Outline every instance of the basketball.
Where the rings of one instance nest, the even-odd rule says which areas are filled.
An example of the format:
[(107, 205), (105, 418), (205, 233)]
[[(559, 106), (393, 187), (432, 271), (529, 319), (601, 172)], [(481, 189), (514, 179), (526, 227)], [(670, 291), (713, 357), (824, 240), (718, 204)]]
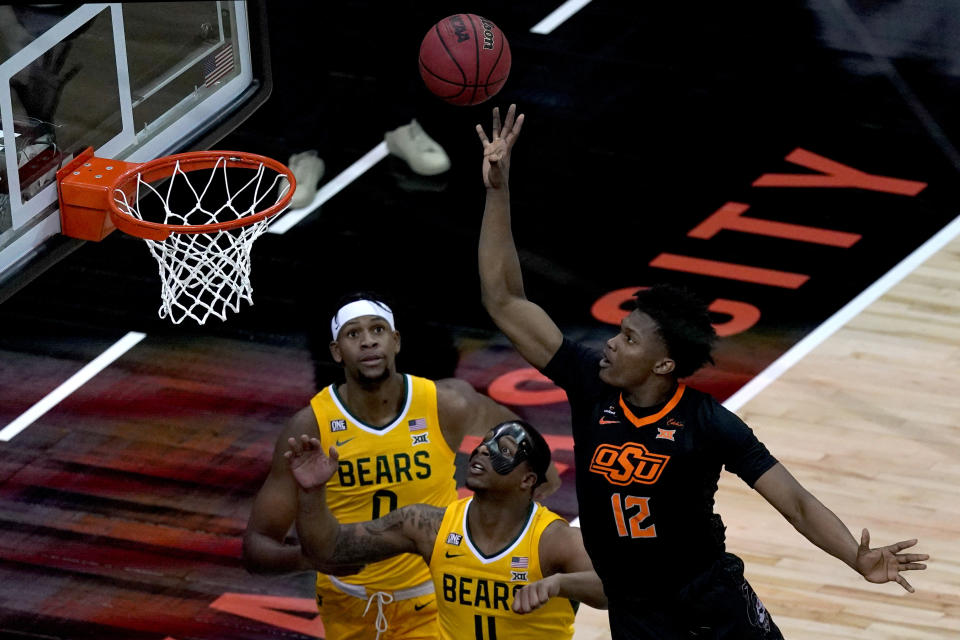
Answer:
[(504, 85), (511, 69), (511, 55), (508, 43), (501, 30), (489, 20), (473, 14), (456, 14), (445, 18), (434, 25), (426, 35), (420, 47), (419, 62), (420, 73), (427, 88), (435, 95), (452, 104), (463, 106), (479, 104), (496, 95)]

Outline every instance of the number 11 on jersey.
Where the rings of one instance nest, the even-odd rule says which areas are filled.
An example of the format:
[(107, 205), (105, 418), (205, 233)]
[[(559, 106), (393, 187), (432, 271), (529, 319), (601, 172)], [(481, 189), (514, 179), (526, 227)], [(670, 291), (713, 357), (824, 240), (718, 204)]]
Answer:
[[(614, 493), (611, 497), (611, 501), (615, 520), (618, 532), (621, 537), (642, 538), (656, 537), (655, 525), (651, 524), (645, 527), (641, 527), (641, 523), (650, 517), (649, 498), (629, 495), (622, 498), (620, 493)], [(638, 508), (636, 513), (629, 517), (629, 520), (625, 520), (625, 512), (629, 513), (634, 507)]]
[[(475, 615), (475, 634), (476, 640), (497, 640), (496, 627), (496, 619), (492, 616), (487, 616)], [(484, 617), (486, 621), (486, 629), (487, 635), (484, 635)]]

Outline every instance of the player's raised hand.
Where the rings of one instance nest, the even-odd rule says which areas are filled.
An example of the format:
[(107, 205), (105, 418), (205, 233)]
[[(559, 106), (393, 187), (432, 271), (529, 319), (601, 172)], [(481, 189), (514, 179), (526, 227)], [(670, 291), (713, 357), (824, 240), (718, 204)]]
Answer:
[(856, 565), (857, 570), (868, 582), (879, 583), (895, 581), (912, 594), (915, 590), (900, 573), (909, 570), (921, 570), (926, 569), (926, 565), (921, 563), (930, 557), (926, 554), (901, 554), (900, 551), (918, 544), (916, 539), (898, 542), (887, 546), (872, 549), (869, 547), (870, 537), (868, 531), (865, 527), (862, 531), (861, 541), (857, 552)]
[(476, 125), (476, 129), (483, 147), (483, 164), (482, 173), (485, 186), (490, 189), (499, 189), (505, 187), (508, 181), (510, 160), (510, 154), (522, 127), (524, 119), (524, 114), (516, 115), (516, 104), (510, 104), (505, 121), (501, 124), (499, 108), (494, 106), (491, 138), (487, 136), (481, 124)]
[(514, 612), (521, 614), (529, 613), (544, 605), (550, 598), (559, 595), (560, 588), (556, 574), (526, 585), (515, 593), (512, 607)]
[(320, 441), (314, 437), (310, 437), (304, 434), (298, 439), (292, 437), (288, 438), (289, 450), (284, 453), (290, 465), (291, 472), (299, 485), (306, 490), (314, 489), (326, 483), (337, 469), (339, 454), (335, 447), (331, 446), (329, 452), (329, 457), (324, 455)]

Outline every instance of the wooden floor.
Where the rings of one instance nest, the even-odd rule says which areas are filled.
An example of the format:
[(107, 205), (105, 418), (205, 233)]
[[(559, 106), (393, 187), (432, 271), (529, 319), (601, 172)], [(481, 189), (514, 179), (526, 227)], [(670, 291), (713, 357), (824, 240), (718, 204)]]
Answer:
[[(909, 594), (896, 584), (872, 585), (809, 543), (758, 495), (735, 477), (723, 473), (716, 504), (727, 525), (728, 548), (745, 559), (747, 577), (785, 635), (790, 640), (870, 639), (960, 639), (960, 238), (956, 238), (839, 330), (737, 412), (799, 481), (844, 521), (858, 539), (861, 527), (869, 528), (873, 546), (918, 537), (917, 551), (931, 555), (926, 571), (907, 574), (917, 593)], [(608, 638), (609, 629), (604, 612), (586, 608), (578, 613), (576, 640)]]

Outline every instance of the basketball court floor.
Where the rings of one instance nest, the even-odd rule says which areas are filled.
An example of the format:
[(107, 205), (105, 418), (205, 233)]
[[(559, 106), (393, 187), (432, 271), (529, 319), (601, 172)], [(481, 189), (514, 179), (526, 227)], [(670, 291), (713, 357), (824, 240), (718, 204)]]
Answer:
[[(908, 576), (917, 593), (867, 582), (802, 538), (762, 498), (728, 473), (722, 477), (716, 505), (727, 526), (727, 547), (745, 559), (748, 578), (788, 639), (943, 639), (960, 637), (960, 215), (957, 183), (960, 170), (960, 14), (951, 0), (795, 0), (718, 5), (581, 1), (381, 3), (357, 0), (329, 6), (267, 5), (272, 92), (263, 104), (214, 146), (287, 158), (315, 148), (327, 166), (314, 205), (283, 214), (253, 248), (253, 306), (201, 326), (160, 320), (158, 269), (141, 240), (118, 233), (79, 246), (0, 296), (0, 638), (245, 639), (323, 637), (308, 575), (268, 578), (248, 575), (240, 564), (240, 543), (253, 496), (263, 481), (277, 430), (339, 373), (327, 353), (328, 307), (344, 292), (369, 288), (394, 297), (403, 344), (400, 369), (429, 377), (459, 376), (509, 406), (547, 433), (565, 486), (545, 504), (573, 521), (578, 516), (567, 406), (555, 388), (535, 375), (496, 331), (480, 306), (475, 249), (483, 199), (475, 123), (489, 124), (491, 106), (516, 103), (527, 119), (512, 165), (513, 217), (529, 298), (543, 305), (570, 337), (598, 343), (610, 336), (630, 292), (658, 281), (686, 285), (710, 297), (720, 340), (714, 365), (690, 379), (738, 413), (797, 478), (858, 534), (866, 526), (875, 545), (918, 537), (917, 552), (930, 554), (929, 569)], [(452, 107), (425, 93), (415, 58), (421, 37), (435, 20), (464, 9), (490, 18), (507, 34), (513, 54), (512, 73), (499, 97), (477, 107)], [(384, 132), (415, 119), (448, 151), (453, 168), (442, 176), (420, 177), (382, 147)], [(576, 638), (608, 638), (604, 613), (581, 608)], [(658, 579), (633, 566), (638, 580)]]

